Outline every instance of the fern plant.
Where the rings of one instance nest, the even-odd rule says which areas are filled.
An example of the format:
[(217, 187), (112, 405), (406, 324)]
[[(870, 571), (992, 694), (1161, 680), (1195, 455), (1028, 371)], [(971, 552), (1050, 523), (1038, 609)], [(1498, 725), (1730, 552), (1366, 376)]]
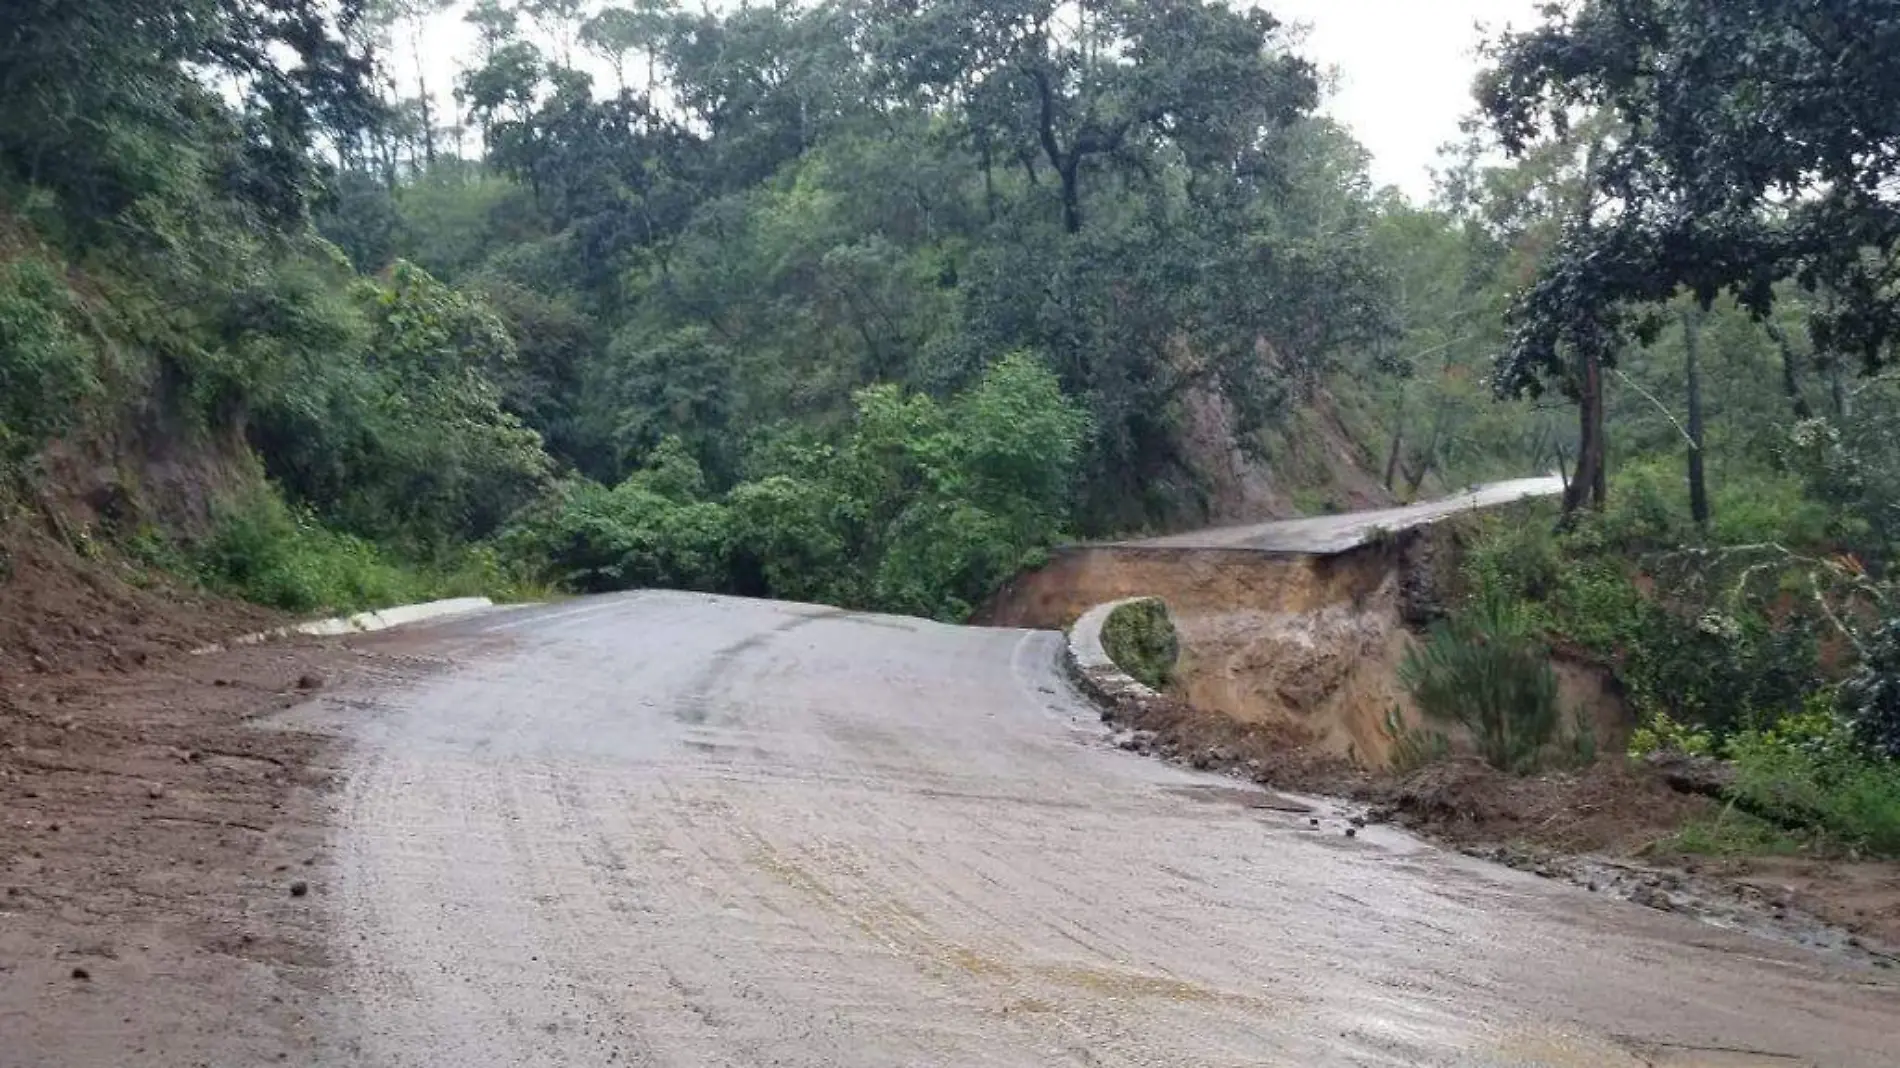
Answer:
[(1482, 757), (1494, 767), (1517, 774), (1533, 770), (1558, 725), (1558, 686), (1546, 648), (1534, 638), (1514, 604), (1494, 597), (1435, 625), (1421, 645), (1409, 652), (1400, 667), (1400, 677), (1424, 714), (1430, 719), (1461, 724), (1470, 732)]

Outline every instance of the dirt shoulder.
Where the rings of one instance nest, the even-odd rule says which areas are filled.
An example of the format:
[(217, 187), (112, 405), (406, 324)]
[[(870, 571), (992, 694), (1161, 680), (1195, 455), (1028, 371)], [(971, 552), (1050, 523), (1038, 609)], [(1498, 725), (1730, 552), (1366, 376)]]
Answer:
[(335, 761), (331, 738), (256, 727), (257, 718), (307, 699), (311, 691), (362, 669), (347, 649), (314, 645), (249, 649), (203, 657), (176, 655), (129, 674), (80, 673), (11, 681), (0, 708), (0, 953), (0, 1065), (238, 1065), (293, 1060), (305, 1033), (324, 956), (307, 886), (323, 861), (325, 799)]
[(268, 725), (265, 717), (323, 694), (373, 680), (379, 685), (426, 668), (392, 651), (308, 639), (193, 656), (188, 649), (275, 621), (268, 613), (183, 591), (142, 589), (123, 582), (106, 566), (30, 545), (0, 589), (0, 1040), (0, 1067), (260, 1065), (304, 1060), (327, 958), (315, 904), (323, 876), (327, 813), (340, 755), (335, 737)]
[(1458, 850), (1665, 911), (1685, 912), (1720, 925), (1838, 953), (1880, 967), (1900, 967), (1900, 864), (1816, 856), (1710, 858), (1671, 852), (1667, 843), (1687, 824), (1719, 814), (1718, 801), (1673, 789), (1659, 772), (1626, 761), (1608, 758), (1581, 772), (1519, 777), (1502, 774), (1474, 760), (1449, 760), (1407, 775), (1369, 772), (1333, 754), (1295, 726), (1283, 723), (1249, 724), (1172, 699), (1120, 703), (1106, 714), (1122, 746), (1204, 770), (1229, 772), (1281, 791), (1348, 798), (1363, 803), (1369, 821), (1391, 821)]

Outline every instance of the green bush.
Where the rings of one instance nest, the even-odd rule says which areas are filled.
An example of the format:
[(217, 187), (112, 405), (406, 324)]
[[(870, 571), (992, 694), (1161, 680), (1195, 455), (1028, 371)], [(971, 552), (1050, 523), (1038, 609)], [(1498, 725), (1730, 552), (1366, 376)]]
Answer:
[(1123, 604), (1111, 612), (1103, 627), (1102, 638), (1104, 649), (1111, 659), (1128, 675), (1156, 690), (1164, 690), (1172, 684), (1179, 653), (1178, 635), (1163, 601), (1151, 598)]
[(1666, 459), (1651, 459), (1624, 466), (1612, 479), (1608, 508), (1596, 521), (1603, 525), (1605, 537), (1612, 543), (1628, 547), (1653, 547), (1679, 544), (1688, 536), (1689, 518), (1686, 506), (1685, 474), (1681, 466)]
[(1712, 496), (1712, 536), (1719, 545), (1739, 545), (1777, 543), (1797, 548), (1829, 546), (1835, 520), (1833, 511), (1823, 502), (1807, 494), (1799, 480), (1786, 475), (1763, 475), (1727, 479), (1715, 487)]
[(1531, 636), (1515, 603), (1492, 598), (1434, 625), (1425, 640), (1402, 661), (1399, 676), (1427, 718), (1461, 724), (1471, 733), (1481, 756), (1499, 770), (1520, 773), (1535, 770), (1558, 725), (1558, 684), (1546, 649)]
[(665, 586), (771, 595), (952, 620), (967, 618), (994, 590), (1059, 539), (1086, 422), (1046, 370), (1025, 354), (1001, 359), (983, 380), (947, 405), (889, 384), (858, 391), (853, 422), (828, 443), (783, 438), (762, 452), (764, 472), (715, 501), (702, 499), (708, 483), (686, 443), (663, 437), (642, 469), (612, 491), (585, 480), (569, 484), (519, 516), (501, 541), (511, 555), (560, 583), (591, 592), (639, 586)]
[(398, 262), (381, 281), (360, 280), (340, 295), (339, 282), (307, 267), (277, 269), (258, 279), (242, 303), (246, 345), (263, 350), (257, 364), (281, 369), (267, 376), (245, 375), (246, 388), (261, 394), (251, 425), (251, 438), (270, 474), (296, 501), (313, 509), (331, 524), (426, 557), (490, 535), (548, 486), (550, 464), (538, 435), (502, 408), (495, 376), (507, 373), (515, 361), (515, 348), (496, 316), (477, 299), (450, 289), (410, 264)]
[(1556, 535), (1546, 523), (1490, 520), (1468, 553), (1463, 569), (1474, 603), (1507, 602), (1528, 633), (1590, 652), (1612, 667), (1645, 721), (1659, 717), (1711, 732), (1713, 741), (1746, 727), (1767, 724), (1795, 711), (1822, 681), (1815, 627), (1801, 600), (1792, 612), (1778, 605), (1780, 565), (1756, 553), (1726, 554), (1691, 545), (1636, 555), (1642, 539), (1662, 537), (1669, 525), (1640, 499), (1622, 516), (1582, 516), (1568, 531)]
[(1784, 827), (1810, 829), (1851, 848), (1883, 855), (1900, 855), (1900, 765), (1886, 758), (1866, 755), (1848, 728), (1823, 711), (1790, 718), (1773, 730), (1742, 732), (1730, 741), (1726, 750), (1738, 773), (1729, 794), (1740, 808)]
[(72, 300), (64, 282), (52, 268), (38, 260), (20, 260), (0, 266), (0, 466), (19, 462), (73, 424), (82, 398), (96, 386), (91, 348), (66, 323)]
[(636, 477), (611, 490), (582, 479), (559, 487), (548, 499), (521, 515), (500, 540), (513, 560), (528, 561), (559, 585), (589, 593), (647, 587), (724, 591), (730, 587), (731, 521), (726, 507), (712, 502), (677, 502), (646, 489)]
[(1388, 711), (1380, 728), (1391, 743), (1388, 768), (1397, 774), (1404, 775), (1446, 759), (1450, 753), (1450, 739), (1441, 731), (1413, 727), (1405, 722), (1401, 710), (1395, 707)]
[(774, 475), (735, 487), (728, 496), (735, 561), (735, 586), (747, 590), (746, 576), (756, 571), (758, 591), (785, 599), (843, 604), (860, 603), (862, 581), (847, 559), (844, 537), (833, 517), (837, 503), (825, 486), (806, 479), (783, 475)]
[(376, 547), (360, 538), (326, 529), (306, 513), (292, 510), (275, 491), (262, 490), (220, 512), (212, 535), (194, 552), (197, 572), (209, 586), (250, 601), (299, 613), (353, 610), (428, 599), (432, 590), (412, 573), (386, 559)]

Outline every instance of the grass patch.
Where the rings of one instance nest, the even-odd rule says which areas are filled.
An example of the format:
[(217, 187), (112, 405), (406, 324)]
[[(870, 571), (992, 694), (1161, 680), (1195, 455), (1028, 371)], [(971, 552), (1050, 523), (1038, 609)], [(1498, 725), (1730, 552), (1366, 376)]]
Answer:
[(1654, 847), (1658, 853), (1710, 856), (1772, 856), (1795, 855), (1805, 851), (1807, 845), (1802, 839), (1767, 821), (1735, 809), (1731, 806), (1715, 816), (1691, 822)]
[(1737, 770), (1737, 780), (1729, 792), (1734, 805), (1783, 828), (1809, 831), (1825, 841), (1858, 852), (1882, 856), (1900, 856), (1900, 764), (1863, 755), (1846, 744), (1802, 747), (1772, 735), (1749, 732), (1735, 738), (1728, 748)]
[[(499, 600), (521, 600), (546, 595), (547, 587), (513, 576), (486, 547), (464, 548), (426, 562), (404, 561), (365, 539), (327, 528), (308, 514), (293, 509), (273, 490), (261, 490), (224, 509), (211, 536), (185, 553), (187, 571), (208, 587), (231, 596), (300, 614), (340, 613), (461, 596), (486, 596)], [(136, 554), (163, 564), (175, 558), (156, 550), (149, 541), (135, 549)]]
[(1172, 684), (1179, 653), (1178, 635), (1162, 601), (1150, 598), (1125, 604), (1114, 610), (1105, 623), (1102, 636), (1105, 651), (1124, 672), (1153, 689), (1162, 690)]

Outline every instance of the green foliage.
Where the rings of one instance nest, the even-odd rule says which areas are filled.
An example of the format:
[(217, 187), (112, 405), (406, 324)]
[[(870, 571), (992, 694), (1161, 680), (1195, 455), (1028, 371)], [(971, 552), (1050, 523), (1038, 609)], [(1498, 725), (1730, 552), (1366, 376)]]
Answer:
[(1629, 745), (1630, 756), (1641, 757), (1660, 752), (1671, 752), (1698, 757), (1712, 756), (1717, 749), (1713, 734), (1708, 730), (1679, 723), (1664, 712), (1659, 711), (1653, 714), (1632, 733)]
[(50, 438), (73, 427), (82, 400), (96, 388), (92, 349), (68, 324), (72, 299), (62, 279), (45, 262), (24, 259), (0, 265), (0, 472), (26, 458)]
[(316, 302), (322, 316), (299, 317), (294, 324), (325, 323), (323, 330), (285, 329), (282, 356), (299, 361), (302, 373), (286, 381), (258, 414), (253, 433), (270, 471), (294, 496), (345, 529), (428, 553), (452, 540), (486, 537), (545, 486), (550, 467), (537, 434), (501, 408), (493, 376), (511, 366), (514, 346), (498, 319), (479, 301), (449, 289), (412, 265), (398, 262), (382, 283), (359, 282), (349, 305), (322, 305), (329, 298), (318, 291), (302, 299)]
[(1743, 732), (1730, 741), (1726, 749), (1738, 775), (1729, 793), (1737, 806), (1784, 827), (1813, 829), (1835, 843), (1882, 855), (1900, 854), (1900, 766), (1885, 758), (1867, 756), (1849, 729), (1825, 711), (1802, 717), (1794, 717), (1771, 730)]
[(1797, 710), (1822, 681), (1817, 621), (1803, 611), (1788, 611), (1781, 593), (1791, 563), (1772, 554), (1729, 556), (1719, 547), (1671, 545), (1662, 527), (1644, 519), (1644, 494), (1635, 491), (1616, 494), (1609, 515), (1585, 518), (1560, 535), (1546, 521), (1489, 520), (1466, 556), (1465, 577), (1475, 601), (1506, 600), (1538, 634), (1593, 654), (1614, 670), (1644, 723), (1676, 723), (1711, 732), (1716, 740), (1745, 727), (1773, 722)]
[(1402, 776), (1449, 758), (1451, 750), (1450, 738), (1443, 732), (1407, 724), (1400, 709), (1395, 707), (1388, 711), (1381, 725), (1381, 731), (1391, 743), (1388, 767), (1394, 773)]
[(1842, 710), (1861, 742), (1875, 752), (1892, 759), (1900, 759), (1900, 619), (1891, 618), (1882, 622), (1864, 642), (1861, 660), (1840, 690)]
[(726, 590), (732, 532), (728, 511), (718, 503), (672, 500), (645, 487), (638, 474), (612, 490), (584, 480), (566, 483), (518, 519), (500, 540), (512, 559), (549, 569), (550, 577), (560, 584), (586, 593), (652, 586), (702, 590)]
[(390, 561), (370, 542), (324, 528), (311, 515), (291, 509), (274, 491), (262, 490), (223, 509), (212, 534), (194, 553), (197, 572), (210, 587), (259, 603), (298, 613), (337, 612), (427, 599), (428, 587), (411, 572)]
[(125, 224), (142, 202), (185, 194), (224, 197), (255, 225), (294, 230), (301, 222), (320, 167), (311, 149), (320, 141), (349, 146), (374, 119), (377, 108), (369, 93), (370, 63), (349, 38), (362, 12), (359, 1), (323, 5), (312, 0), (276, 0), (269, 4), (184, 0), (152, 14), (97, 0), (14, 6), (0, 27), (0, 92), (0, 176), (59, 191), (64, 215), (78, 232), (97, 234)]
[(1428, 719), (1461, 724), (1470, 732), (1482, 757), (1498, 769), (1521, 774), (1536, 769), (1558, 727), (1557, 681), (1546, 649), (1533, 638), (1526, 620), (1512, 603), (1494, 599), (1457, 613), (1434, 627), (1419, 646), (1409, 651), (1400, 668), (1400, 678)]
[(812, 599), (948, 619), (964, 618), (1037, 552), (1059, 538), (1087, 422), (1033, 358), (1018, 353), (1000, 360), (982, 380), (947, 406), (892, 386), (869, 387), (856, 396), (856, 419), (836, 442), (785, 446), (773, 460), (782, 468), (732, 488), (721, 501), (705, 500), (706, 479), (683, 441), (665, 438), (643, 468), (612, 491), (588, 482), (571, 483), (516, 524), (504, 541), (518, 560), (545, 561), (555, 577), (588, 591), (657, 585)]
[(1614, 203), (1566, 230), (1515, 312), (1519, 328), (1503, 368), (1502, 387), (1515, 392), (1563, 382), (1580, 355), (1613, 363), (1628, 336), (1654, 333), (1637, 313), (1688, 290), (1706, 306), (1724, 289), (1762, 318), (1776, 305), (1782, 280), (1827, 296), (1829, 307), (1809, 320), (1816, 350), (1876, 367), (1887, 355), (1897, 321), (1894, 248), (1900, 235), (1900, 214), (1862, 191), (1884, 188), (1900, 176), (1900, 160), (1869, 147), (1892, 142), (1900, 117), (1900, 22), (1885, 4), (1829, 3), (1759, 5), (1699, 2), (1646, 5), (1640, 18), (1618, 0), (1593, 0), (1569, 8), (1550, 7), (1544, 26), (1505, 36), (1497, 48), (1497, 67), (1480, 87), (1480, 102), (1507, 148), (1522, 154), (1544, 140), (1566, 140), (1579, 112), (1603, 115), (1578, 204)]
[(742, 591), (756, 587), (788, 600), (845, 604), (864, 603), (863, 577), (847, 557), (844, 533), (836, 519), (838, 501), (823, 482), (780, 474), (736, 486), (726, 500), (732, 516), (735, 557), (733, 569), (734, 586)]
[(1105, 652), (1124, 672), (1155, 690), (1165, 690), (1172, 684), (1179, 655), (1179, 639), (1165, 603), (1158, 599), (1146, 599), (1125, 604), (1115, 609), (1104, 623), (1101, 637)]
[(1754, 856), (1795, 855), (1802, 851), (1806, 844), (1771, 822), (1738, 810), (1731, 804), (1715, 816), (1690, 822), (1657, 846), (1658, 851), (1709, 856)]

